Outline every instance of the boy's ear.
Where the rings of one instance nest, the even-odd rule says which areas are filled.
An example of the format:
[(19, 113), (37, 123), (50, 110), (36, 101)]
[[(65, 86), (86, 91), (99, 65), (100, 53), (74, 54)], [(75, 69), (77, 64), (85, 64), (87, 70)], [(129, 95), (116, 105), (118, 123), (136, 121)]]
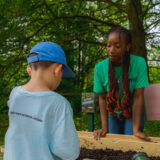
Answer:
[(31, 77), (31, 69), (30, 65), (27, 65), (27, 72)]
[(62, 64), (58, 64), (58, 62), (55, 67), (55, 71), (54, 69), (55, 75), (58, 75), (59, 73), (60, 71), (61, 73), (63, 65)]

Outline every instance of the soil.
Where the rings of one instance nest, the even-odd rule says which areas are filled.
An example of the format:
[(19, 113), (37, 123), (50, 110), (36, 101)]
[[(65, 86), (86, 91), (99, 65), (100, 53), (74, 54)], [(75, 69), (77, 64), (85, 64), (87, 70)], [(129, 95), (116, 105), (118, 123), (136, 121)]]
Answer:
[[(96, 160), (131, 160), (134, 154), (138, 153), (134, 151), (123, 152), (119, 150), (117, 151), (115, 151), (111, 149), (101, 150), (103, 149), (94, 149), (90, 150), (92, 149), (81, 148), (80, 155), (78, 159), (76, 160), (83, 160), (85, 158)], [(160, 157), (149, 157), (148, 156), (149, 160), (160, 160)]]

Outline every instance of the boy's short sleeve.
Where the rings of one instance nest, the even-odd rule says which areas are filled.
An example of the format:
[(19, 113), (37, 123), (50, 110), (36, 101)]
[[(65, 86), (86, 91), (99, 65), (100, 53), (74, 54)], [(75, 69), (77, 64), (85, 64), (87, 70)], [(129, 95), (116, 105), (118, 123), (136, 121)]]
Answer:
[(12, 101), (16, 96), (16, 92), (18, 88), (19, 87), (15, 87), (15, 89), (14, 87), (10, 93), (8, 101), (7, 102), (9, 108)]
[[(74, 160), (77, 158), (78, 158), (80, 150), (79, 144), (79, 140), (75, 127), (72, 116), (72, 111), (70, 105), (67, 112), (68, 112), (60, 123), (57, 124), (57, 126), (53, 132), (52, 140), (51, 145), (51, 150), (54, 155), (56, 160)], [(69, 103), (68, 104), (69, 106)]]
[(102, 68), (99, 67), (98, 64), (95, 66), (94, 73), (94, 84), (93, 91), (96, 93), (105, 93), (105, 88), (103, 86), (102, 82), (102, 78), (100, 74), (102, 72)]
[(138, 71), (136, 80), (136, 84), (135, 88), (143, 88), (149, 85), (148, 79), (147, 66), (144, 58), (141, 58), (141, 62), (140, 60)]

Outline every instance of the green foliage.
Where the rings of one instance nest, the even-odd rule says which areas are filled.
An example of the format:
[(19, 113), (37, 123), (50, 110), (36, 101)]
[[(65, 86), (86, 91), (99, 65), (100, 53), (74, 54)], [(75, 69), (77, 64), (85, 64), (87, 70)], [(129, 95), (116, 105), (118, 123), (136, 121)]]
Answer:
[(0, 114), (0, 144), (4, 144), (4, 136), (6, 132), (8, 127), (8, 122), (9, 124), (8, 119), (8, 115), (6, 114)]
[(149, 74), (150, 76), (149, 75), (150, 79), (150, 84), (153, 84), (160, 83), (160, 68), (156, 67), (154, 68), (150, 68), (149, 70)]
[(145, 124), (144, 131), (148, 136), (155, 137), (160, 137), (160, 121), (146, 121)]
[[(93, 73), (95, 64), (105, 58), (106, 54), (106, 44), (108, 31), (113, 27), (121, 25), (121, 26), (128, 27), (129, 25), (127, 9), (127, 1), (121, 0), (117, 1), (89, 0), (15, 0), (0, 1), (0, 2), (0, 24), (1, 28), (0, 33), (0, 113), (7, 113), (8, 110), (7, 105), (9, 94), (12, 88), (18, 85), (22, 85), (28, 81), (29, 77), (26, 72), (26, 56), (34, 45), (42, 41), (52, 41), (61, 45), (65, 52), (67, 58), (67, 62), (74, 72), (76, 76), (75, 79), (64, 79), (59, 87), (56, 91), (65, 96), (70, 102), (73, 108), (74, 115), (77, 119), (76, 126), (80, 129), (87, 129), (87, 123), (84, 124), (83, 118), (87, 121), (87, 115), (84, 113), (80, 113), (81, 109), (81, 92), (92, 92), (93, 86)], [(148, 60), (159, 60), (160, 58), (159, 38), (154, 38), (159, 36), (159, 30), (154, 31), (153, 28), (159, 26), (159, 6), (157, 2), (152, 0), (151, 1), (143, 0), (141, 3), (143, 12), (140, 16), (144, 19), (143, 24), (146, 34), (146, 43), (148, 51)], [(155, 67), (159, 67), (159, 63), (150, 64), (148, 65), (154, 67), (149, 69), (149, 72), (151, 83), (160, 83), (159, 71)], [(98, 115), (96, 115), (96, 127), (100, 126), (100, 119)]]
[(148, 59), (149, 73), (150, 83), (154, 84), (155, 83), (160, 83), (160, 49), (159, 40), (158, 42), (157, 37), (154, 41), (154, 44), (151, 44), (148, 50)]

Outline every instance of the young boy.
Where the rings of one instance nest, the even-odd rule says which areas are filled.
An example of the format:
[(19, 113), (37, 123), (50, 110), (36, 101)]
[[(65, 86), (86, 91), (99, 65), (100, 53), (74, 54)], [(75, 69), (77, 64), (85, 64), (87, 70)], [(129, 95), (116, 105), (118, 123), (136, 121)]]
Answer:
[(15, 87), (12, 91), (10, 95), (8, 103), (9, 109), (9, 127), (5, 137), (5, 149), (4, 160), (74, 160), (78, 157), (79, 153), (79, 141), (74, 124), (72, 117), (72, 110), (68, 101), (64, 97), (53, 91), (59, 86), (62, 76), (67, 77), (74, 77), (74, 74), (68, 66), (67, 66), (64, 52), (60, 46), (55, 43), (49, 42), (43, 42), (34, 46), (31, 50), (27, 57), (28, 64), (27, 68), (27, 72), (31, 77), (30, 81), (26, 84), (22, 86)]

